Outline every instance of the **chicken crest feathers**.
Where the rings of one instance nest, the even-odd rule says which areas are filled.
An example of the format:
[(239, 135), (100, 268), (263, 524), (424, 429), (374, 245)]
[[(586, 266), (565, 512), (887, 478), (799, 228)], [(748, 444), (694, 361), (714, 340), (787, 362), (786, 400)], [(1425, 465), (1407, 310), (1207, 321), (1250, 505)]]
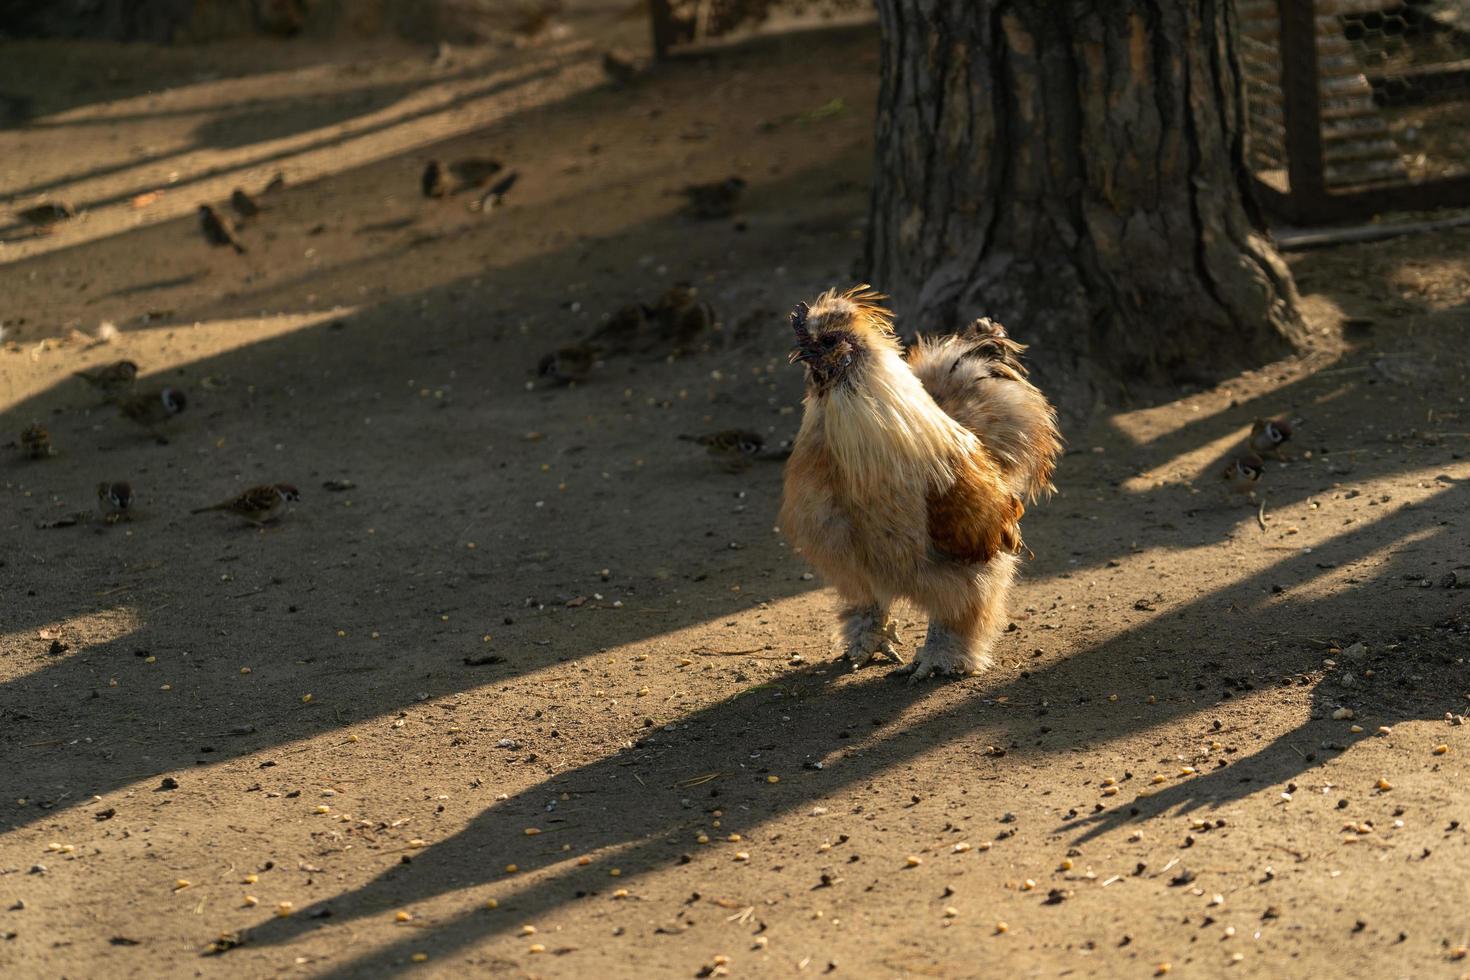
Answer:
[(861, 284), (845, 290), (830, 289), (819, 295), (807, 313), (805, 324), (816, 335), (827, 329), (848, 329), (867, 334), (870, 340), (877, 340), (897, 350), (897, 340), (893, 325), (893, 313), (882, 304), (888, 297), (867, 284)]

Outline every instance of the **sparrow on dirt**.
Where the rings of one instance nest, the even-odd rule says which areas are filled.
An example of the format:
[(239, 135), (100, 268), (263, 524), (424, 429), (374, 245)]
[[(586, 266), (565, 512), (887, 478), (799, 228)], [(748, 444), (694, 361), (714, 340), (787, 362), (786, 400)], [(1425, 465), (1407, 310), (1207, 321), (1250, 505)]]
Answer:
[(255, 200), (241, 188), (236, 188), (232, 191), (230, 202), (232, 209), (243, 219), (252, 219), (258, 216), (262, 210)]
[(983, 670), (1005, 625), (1008, 593), (1024, 548), (1020, 531), (1023, 502), (1047, 495), (1061, 444), (1055, 411), (1043, 394), (1006, 362), (1022, 349), (996, 343), (1004, 332), (983, 323), (955, 335), (926, 338), (903, 350), (881, 295), (864, 285), (842, 292), (831, 290), (790, 314), (795, 343), (790, 359), (803, 367), (806, 383), (804, 416), (787, 465), (779, 526), (794, 547), (835, 586), (843, 604), (835, 643), (842, 658), (859, 667), (881, 654), (897, 657), (891, 611), (903, 599), (928, 613), (928, 637), (912, 663), (899, 669), (913, 682), (934, 675), (959, 675)]
[(698, 338), (713, 328), (716, 316), (709, 303), (699, 300), (697, 288), (686, 282), (680, 282), (666, 290), (653, 307), (653, 313), (664, 339), (674, 353), (686, 351), (694, 347)]
[(768, 454), (764, 452), (765, 439), (760, 433), (741, 429), (727, 429), (700, 435), (679, 435), (679, 439), (695, 443), (705, 447), (708, 454), (721, 469), (733, 473), (742, 472), (758, 459), (786, 459), (784, 454)]
[(98, 483), (96, 492), (99, 511), (105, 520), (112, 523), (129, 516), (134, 499), (133, 491), (129, 483), (124, 481)]
[(45, 233), (50, 232), (60, 223), (76, 216), (76, 211), (71, 205), (63, 201), (47, 201), (16, 212), (16, 216), (39, 231)]
[(149, 389), (113, 399), (122, 416), (146, 428), (161, 441), (167, 442), (158, 431), (159, 427), (186, 409), (187, 400), (182, 391), (169, 387)]
[(491, 210), (502, 205), (506, 194), (518, 180), (519, 175), (517, 171), (512, 171), (490, 187), (477, 203), (476, 208), (482, 212)]
[(1284, 417), (1272, 420), (1256, 419), (1253, 423), (1249, 439), (1249, 449), (1260, 456), (1273, 455), (1283, 459), (1282, 446), (1290, 440), (1294, 431), (1292, 426)]
[(1257, 455), (1253, 453), (1234, 458), (1222, 472), (1221, 477), (1229, 494), (1253, 494), (1264, 472), (1264, 461)]
[(693, 217), (704, 220), (730, 217), (734, 212), (743, 191), (747, 185), (745, 180), (738, 176), (731, 176), (721, 181), (712, 183), (688, 185), (681, 191), (689, 200), (689, 212)]
[(118, 396), (133, 386), (139, 370), (137, 364), (130, 360), (122, 360), (87, 370), (75, 371), (73, 375), (80, 378), (110, 398)]
[(438, 160), (430, 160), (426, 165), (421, 177), (421, 190), (424, 197), (434, 199), (442, 198), (448, 195), (452, 189), (447, 171)]
[(632, 83), (638, 76), (637, 64), (623, 52), (605, 51), (602, 56), (602, 69), (612, 83), (619, 88)]
[(22, 453), (26, 458), (36, 460), (46, 458), (56, 454), (48, 430), (39, 423), (33, 423), (21, 432), (19, 439), (19, 445)]
[(615, 353), (627, 353), (649, 343), (654, 309), (639, 303), (624, 305), (613, 313), (610, 318), (590, 334), (587, 343), (594, 345), (600, 345)]
[(468, 158), (450, 162), (449, 171), (458, 183), (457, 189), (478, 187), (486, 183), (489, 178), (502, 170), (504, 166), (497, 160), (485, 158)]
[(234, 226), (229, 219), (209, 204), (201, 204), (198, 208), (201, 230), (207, 242), (214, 247), (230, 246), (239, 254), (245, 253), (246, 249), (237, 236)]
[(548, 378), (557, 384), (564, 385), (583, 382), (588, 378), (596, 363), (599, 351), (595, 346), (585, 343), (581, 343), (561, 348), (545, 355), (539, 362), (537, 370), (538, 375)]
[(191, 514), (198, 514), (218, 511), (230, 513), (256, 525), (262, 525), (275, 517), (286, 504), (300, 500), (299, 492), (295, 486), (283, 483), (261, 485), (249, 488), (234, 498), (215, 505), (194, 509)]

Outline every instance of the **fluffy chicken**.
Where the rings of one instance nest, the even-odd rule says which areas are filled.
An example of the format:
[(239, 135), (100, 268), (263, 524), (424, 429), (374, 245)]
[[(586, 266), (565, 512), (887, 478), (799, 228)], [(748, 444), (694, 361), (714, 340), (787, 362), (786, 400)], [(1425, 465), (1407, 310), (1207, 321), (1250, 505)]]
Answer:
[(891, 611), (897, 601), (906, 599), (926, 612), (930, 622), (924, 646), (902, 671), (914, 682), (936, 674), (961, 675), (983, 670), (1006, 617), (1006, 602), (1023, 546), (1019, 525), (1025, 502), (1048, 493), (1061, 442), (1054, 408), (1030, 381), (1019, 357), (1024, 349), (991, 320), (977, 320), (961, 334), (919, 341), (906, 351), (896, 337), (881, 295), (864, 286), (822, 294), (811, 307), (800, 303), (790, 317), (797, 341), (790, 358), (806, 367), (805, 414), (786, 469), (780, 527), (789, 540), (838, 591), (842, 604), (834, 645), (856, 668), (883, 653), (901, 662)]

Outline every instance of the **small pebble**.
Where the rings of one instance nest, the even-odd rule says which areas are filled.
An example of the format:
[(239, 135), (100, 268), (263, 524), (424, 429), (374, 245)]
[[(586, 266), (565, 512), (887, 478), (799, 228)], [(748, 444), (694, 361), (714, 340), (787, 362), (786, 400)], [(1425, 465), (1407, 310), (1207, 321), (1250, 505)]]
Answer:
[(911, 868), (916, 867), (922, 864), (922, 859), (915, 855), (908, 855), (905, 860), (906, 866)]

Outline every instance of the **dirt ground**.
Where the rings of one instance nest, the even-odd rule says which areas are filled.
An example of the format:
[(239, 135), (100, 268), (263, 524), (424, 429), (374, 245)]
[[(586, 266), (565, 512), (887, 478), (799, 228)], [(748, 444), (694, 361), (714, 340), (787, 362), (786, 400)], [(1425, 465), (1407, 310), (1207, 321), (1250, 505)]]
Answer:
[[(50, 193), (84, 212), (51, 236), (0, 228), (0, 442), (40, 419), (59, 454), (33, 463), (6, 447), (0, 469), (0, 973), (8, 977), (757, 976), (1463, 976), (1470, 967), (1470, 727), (1455, 723), (1470, 707), (1470, 575), (1465, 232), (1294, 255), (1317, 349), (1249, 374), (1115, 408), (1070, 429), (1056, 497), (1026, 516), (1031, 549), (993, 671), (964, 681), (907, 686), (875, 667), (852, 673), (828, 663), (832, 600), (775, 533), (780, 464), (726, 474), (678, 435), (740, 425), (787, 439), (801, 410), (782, 312), (825, 286), (850, 283), (865, 210), (878, 49), (872, 27), (785, 36), (670, 65), (619, 89), (601, 74), (601, 43), (640, 44), (644, 26), (608, 16), (527, 48), (453, 49), (282, 43), (175, 49), (7, 44), (0, 53), (0, 90), (29, 97), (36, 118), (0, 133), (0, 190), (16, 208)], [(584, 385), (551, 388), (533, 374), (539, 356), (680, 279), (694, 280), (723, 323), (688, 357), (609, 357)], [(164, 446), (114, 416), (70, 372), (126, 356), (191, 399)], [(1224, 500), (1215, 475), (1257, 415), (1301, 419), (1285, 460), (1269, 464), (1261, 507)], [(416, 179), (428, 157), (496, 156), (521, 175), (500, 208), (421, 199)], [(280, 171), (289, 183), (242, 232), (246, 255), (203, 246), (192, 211)], [(295, 482), (303, 499), (266, 531), (191, 510), (258, 482)], [(734, 173), (751, 182), (737, 221), (681, 217), (680, 186)], [(121, 478), (138, 489), (135, 521), (51, 526), (92, 510), (97, 482)], [(901, 621), (911, 651), (925, 624), (911, 614)], [(90, 343), (104, 321), (121, 330), (109, 344)]]

